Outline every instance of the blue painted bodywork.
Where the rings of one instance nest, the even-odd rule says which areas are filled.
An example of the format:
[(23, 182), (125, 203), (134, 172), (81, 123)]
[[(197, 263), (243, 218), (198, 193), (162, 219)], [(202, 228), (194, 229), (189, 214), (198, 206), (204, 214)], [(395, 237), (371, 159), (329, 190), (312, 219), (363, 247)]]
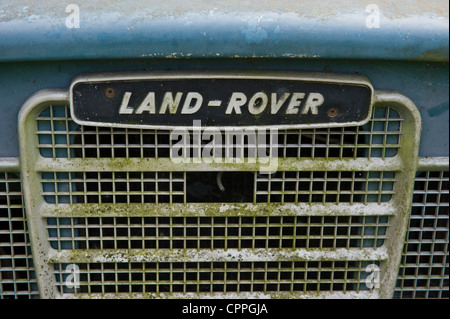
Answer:
[(390, 89), (400, 91), (413, 100), (422, 114), (423, 128), (420, 156), (449, 156), (449, 66), (448, 3), (443, 1), (397, 1), (395, 5), (383, 2), (380, 6), (380, 28), (368, 28), (366, 7), (373, 1), (278, 1), (229, 1), (225, 4), (217, 1), (192, 1), (159, 2), (153, 1), (97, 1), (93, 4), (80, 1), (80, 28), (67, 28), (65, 7), (74, 1), (51, 1), (41, 4), (31, 4), (21, 1), (0, 4), (0, 135), (0, 157), (19, 156), (17, 130), (17, 115), (24, 101), (33, 93), (44, 88), (67, 87), (78, 73), (123, 70), (231, 69), (250, 70), (291, 70), (342, 73), (359, 73), (368, 76), (375, 89)]

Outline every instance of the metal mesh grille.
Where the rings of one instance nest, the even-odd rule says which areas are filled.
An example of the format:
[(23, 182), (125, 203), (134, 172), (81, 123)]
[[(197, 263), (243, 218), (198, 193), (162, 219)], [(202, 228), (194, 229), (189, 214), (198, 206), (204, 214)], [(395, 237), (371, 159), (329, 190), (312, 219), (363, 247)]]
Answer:
[(75, 290), (66, 288), (64, 282), (69, 274), (66, 270), (67, 264), (55, 264), (55, 270), (59, 291), (66, 293), (87, 293), (91, 294), (143, 293), (157, 294), (162, 293), (210, 293), (221, 292), (225, 293), (256, 292), (270, 293), (285, 292), (322, 292), (326, 291), (335, 292), (357, 292), (367, 290), (366, 279), (369, 274), (365, 268), (371, 264), (378, 265), (377, 261), (350, 261), (320, 262), (312, 261), (310, 262), (202, 262), (174, 263), (170, 262), (156, 263), (99, 263), (77, 264), (80, 275), (80, 287)]
[(27, 233), (26, 220), (22, 203), (21, 183), (18, 174), (0, 172), (0, 299), (19, 298), (33, 298), (38, 296), (38, 293), (33, 264), (30, 245)]
[(74, 172), (42, 173), (42, 180), (44, 200), (48, 203), (64, 204), (107, 203), (173, 203), (214, 202), (295, 203), (380, 203), (389, 201), (394, 193), (395, 172), (300, 172), (278, 172), (272, 175), (261, 175), (256, 172), (223, 173), (225, 179), (228, 175), (229, 184), (221, 191), (217, 181), (217, 173), (201, 172), (194, 173), (178, 172)]
[(50, 243), (52, 248), (60, 250), (67, 249), (240, 249), (249, 248), (253, 249), (262, 248), (325, 248), (329, 249), (350, 248), (374, 248), (381, 247), (385, 241), (389, 216), (294, 216), (288, 217), (151, 217), (51, 218), (46, 219)]
[(282, 202), (327, 203), (365, 203), (374, 202), (379, 203), (389, 201), (394, 193), (395, 172), (332, 172), (328, 171), (302, 172), (278, 172), (273, 175), (262, 175), (256, 174), (256, 202)]
[(43, 193), (45, 201), (49, 203), (160, 203), (185, 202), (185, 173), (167, 172), (70, 172), (64, 173), (60, 173), (43, 173), (42, 177)]
[[(38, 128), (39, 148), (41, 156), (48, 158), (160, 158), (170, 157), (170, 147), (178, 141), (170, 141), (170, 130), (155, 130), (125, 129), (79, 126), (71, 120), (69, 108), (64, 106), (50, 106), (41, 113), (37, 120)], [(397, 111), (390, 107), (375, 107), (373, 113), (373, 117), (367, 124), (360, 127), (312, 129), (280, 130), (278, 134), (278, 141), (274, 143), (279, 156), (285, 158), (388, 158), (397, 155), (402, 133), (402, 119)], [(226, 151), (222, 144), (222, 155)], [(202, 141), (203, 145), (211, 141)], [(194, 150), (189, 153), (194, 155)], [(222, 141), (226, 140), (224, 135)]]
[(417, 173), (408, 235), (404, 248), (395, 297), (400, 298), (449, 298), (449, 292), (449, 198), (449, 171), (434, 172), (429, 171)]

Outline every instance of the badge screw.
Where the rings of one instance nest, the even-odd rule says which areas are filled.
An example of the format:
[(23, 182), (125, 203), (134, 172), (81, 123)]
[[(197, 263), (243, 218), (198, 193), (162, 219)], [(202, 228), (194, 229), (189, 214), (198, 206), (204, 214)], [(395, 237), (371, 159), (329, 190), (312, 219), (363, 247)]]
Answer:
[(112, 88), (109, 87), (105, 89), (104, 93), (107, 98), (111, 99), (115, 97), (115, 90)]
[(335, 108), (330, 108), (328, 111), (328, 116), (332, 118), (337, 116), (338, 114), (338, 110)]

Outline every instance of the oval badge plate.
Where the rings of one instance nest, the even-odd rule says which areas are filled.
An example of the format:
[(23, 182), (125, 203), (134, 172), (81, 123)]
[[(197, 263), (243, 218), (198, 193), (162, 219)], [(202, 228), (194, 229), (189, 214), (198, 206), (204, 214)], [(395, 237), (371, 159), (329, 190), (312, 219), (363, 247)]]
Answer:
[(70, 102), (72, 117), (77, 124), (116, 127), (143, 128), (159, 128), (190, 127), (194, 121), (201, 121), (203, 127), (272, 127), (281, 128), (328, 127), (362, 125), (370, 119), (373, 89), (368, 79), (364, 76), (311, 73), (273, 72), (172, 72), (150, 71), (143, 73), (125, 73), (81, 75), (73, 81), (70, 90)]

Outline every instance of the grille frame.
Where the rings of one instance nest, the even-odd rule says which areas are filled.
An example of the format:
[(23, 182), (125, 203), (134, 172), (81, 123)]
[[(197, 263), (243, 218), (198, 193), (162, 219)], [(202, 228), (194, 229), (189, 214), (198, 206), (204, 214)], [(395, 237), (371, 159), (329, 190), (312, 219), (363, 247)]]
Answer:
[[(52, 104), (68, 102), (68, 91), (64, 89), (42, 90), (28, 99), (22, 108), (19, 117), (19, 134), (21, 143), (20, 148), (23, 159), (21, 165), (24, 182), (24, 190), (30, 226), (31, 239), (35, 261), (39, 265), (37, 272), (41, 297), (46, 298), (62, 297), (55, 289), (56, 283), (50, 262), (75, 262), (74, 256), (59, 255), (50, 247), (42, 214), (48, 207), (43, 201), (39, 192), (42, 171), (54, 172), (81, 169), (85, 171), (105, 170), (142, 171), (196, 171), (200, 170), (213, 171), (254, 171), (259, 169), (258, 165), (246, 163), (233, 165), (223, 164), (188, 163), (189, 165), (174, 164), (167, 160), (117, 159), (113, 161), (107, 159), (71, 160), (60, 159), (42, 160), (36, 146), (39, 142), (36, 134), (35, 119), (45, 107)], [(403, 139), (397, 155), (393, 158), (381, 159), (360, 159), (327, 161), (326, 169), (331, 171), (346, 170), (352, 171), (359, 170), (391, 170), (399, 172), (398, 181), (394, 188), (395, 195), (391, 202), (394, 209), (387, 210), (388, 214), (392, 214), (392, 223), (386, 236), (390, 241), (378, 250), (368, 252), (364, 257), (370, 261), (374, 255), (382, 260), (380, 271), (382, 288), (374, 290), (372, 297), (391, 298), (394, 290), (403, 243), (402, 239), (406, 232), (418, 155), (421, 126), (420, 114), (413, 102), (399, 93), (390, 91), (375, 91), (373, 104), (395, 106), (402, 116), (404, 129), (403, 135), (408, 135), (409, 139)], [(279, 160), (279, 170), (316, 170), (325, 163), (316, 159), (303, 161), (293, 160)], [(69, 207), (60, 206), (52, 212), (62, 216), (74, 214)], [(189, 210), (211, 212), (210, 205), (190, 204)], [(350, 215), (365, 214), (357, 208), (339, 207), (336, 211), (345, 211)], [(317, 214), (324, 209), (324, 205), (311, 206), (309, 211)], [(349, 250), (338, 256), (330, 254), (330, 258), (347, 258), (352, 255)], [(304, 260), (309, 258), (295, 253), (295, 260)], [(174, 210), (166, 208), (165, 214), (176, 214)], [(294, 207), (294, 214), (301, 212), (301, 207)], [(99, 214), (110, 214), (112, 213), (99, 210)], [(256, 207), (247, 210), (255, 214)], [(365, 210), (370, 213), (371, 209), (366, 207)], [(133, 259), (140, 256), (132, 254)], [(85, 207), (84, 214), (90, 209)], [(223, 207), (226, 212), (230, 207)]]

